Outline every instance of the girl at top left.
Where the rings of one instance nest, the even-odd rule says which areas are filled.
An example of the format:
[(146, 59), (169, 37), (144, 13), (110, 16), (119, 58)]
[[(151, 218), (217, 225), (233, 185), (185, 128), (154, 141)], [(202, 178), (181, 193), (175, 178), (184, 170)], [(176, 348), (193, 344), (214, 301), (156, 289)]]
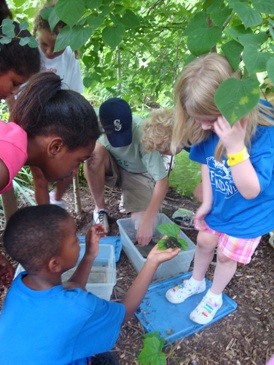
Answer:
[[(62, 87), (82, 93), (84, 90), (79, 60), (77, 58), (77, 53), (72, 51), (70, 47), (67, 47), (63, 50), (56, 52), (54, 50), (57, 37), (59, 33), (66, 25), (63, 21), (59, 21), (52, 30), (50, 26), (48, 18), (55, 10), (54, 2), (44, 4), (34, 19), (34, 26), (33, 33), (37, 40), (39, 45), (39, 49), (41, 60), (41, 71), (47, 71), (56, 73), (62, 80)], [(68, 207), (62, 198), (72, 181), (73, 176), (56, 182), (54, 190), (49, 193), (49, 184), (45, 177), (40, 169), (36, 167), (31, 168), (34, 184), (35, 196), (37, 204), (45, 204), (47, 203), (56, 204), (64, 208)], [(76, 175), (77, 171), (74, 172)]]
[[(101, 133), (96, 113), (90, 103), (80, 94), (74, 91), (61, 89), (61, 78), (52, 72), (39, 72), (32, 76), (23, 88), (12, 109), (9, 123), (0, 122), (0, 193), (11, 188), (12, 180), (23, 165), (35, 166), (41, 169), (47, 181), (54, 182), (72, 176), (74, 172), (82, 162), (89, 158), (94, 149), (96, 141)], [(8, 276), (7, 287), (11, 282), (13, 274), (12, 269)], [(7, 267), (7, 262), (0, 261), (1, 268)]]
[[(38, 49), (29, 47), (28, 45), (22, 46), (19, 44), (21, 37), (31, 37), (29, 30), (20, 30), (19, 23), (13, 21), (15, 36), (10, 43), (4, 44), (0, 44), (0, 96), (1, 100), (5, 100), (17, 93), (20, 86), (28, 80), (32, 74), (40, 71), (40, 58)], [(23, 161), (20, 153), (16, 157), (16, 162), (14, 159), (14, 164), (9, 166), (9, 171), (7, 170), (6, 163), (7, 154), (5, 150), (6, 143), (13, 143), (15, 152), (22, 138), (25, 134), (24, 130), (14, 123), (5, 123), (0, 120), (0, 194), (8, 190), (12, 187), (12, 179), (23, 165)], [(0, 287), (4, 284), (7, 288), (11, 283), (14, 272), (13, 267), (4, 255), (0, 254)], [(0, 8), (0, 25), (5, 18), (12, 18), (12, 15), (5, 2), (2, 2)], [(5, 36), (2, 26), (0, 28), (0, 38)]]

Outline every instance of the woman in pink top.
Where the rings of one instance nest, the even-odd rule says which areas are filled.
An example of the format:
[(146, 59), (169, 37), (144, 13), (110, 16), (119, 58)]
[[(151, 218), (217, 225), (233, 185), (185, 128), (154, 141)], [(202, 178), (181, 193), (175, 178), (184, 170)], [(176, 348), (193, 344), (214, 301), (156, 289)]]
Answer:
[[(7, 123), (0, 121), (0, 194), (12, 187), (12, 180), (24, 164), (40, 168), (48, 181), (56, 181), (71, 176), (74, 170), (79, 167), (80, 163), (89, 158), (94, 148), (96, 139), (101, 135), (96, 114), (88, 101), (78, 93), (71, 90), (62, 90), (60, 77), (51, 72), (37, 73), (29, 78), (32, 73), (37, 72), (34, 67), (35, 61), (40, 68), (39, 49), (35, 49), (39, 58), (34, 59), (28, 59), (29, 54), (24, 47), (20, 46), (18, 40), (14, 38), (11, 43), (4, 45), (0, 44), (1, 51), (0, 66), (0, 98), (4, 99), (16, 92), (19, 86), (29, 80), (22, 90), (12, 110), (10, 117), (11, 122)], [(13, 278), (14, 270), (12, 266), (4, 256), (0, 254), (0, 285), (9, 286)], [(17, 53), (23, 53), (20, 59)], [(7, 59), (10, 54), (11, 60)], [(0, 37), (2, 31), (0, 26)], [(19, 28), (16, 22), (15, 26)]]

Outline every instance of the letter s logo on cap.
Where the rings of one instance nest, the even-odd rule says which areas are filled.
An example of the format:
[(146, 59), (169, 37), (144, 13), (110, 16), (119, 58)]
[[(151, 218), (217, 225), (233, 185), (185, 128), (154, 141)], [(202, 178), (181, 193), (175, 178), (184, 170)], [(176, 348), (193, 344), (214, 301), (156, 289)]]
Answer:
[(122, 128), (122, 124), (120, 120), (119, 119), (115, 119), (117, 120), (113, 120), (115, 121), (113, 122), (115, 131), (117, 131), (117, 132), (121, 130)]

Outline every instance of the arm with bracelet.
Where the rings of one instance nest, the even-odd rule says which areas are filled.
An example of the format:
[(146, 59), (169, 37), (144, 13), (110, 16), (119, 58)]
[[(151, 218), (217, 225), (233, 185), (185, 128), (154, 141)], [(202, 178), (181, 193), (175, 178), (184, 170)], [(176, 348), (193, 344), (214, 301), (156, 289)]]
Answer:
[(227, 163), (231, 167), (231, 172), (234, 182), (242, 196), (248, 199), (252, 199), (256, 197), (260, 192), (260, 185), (258, 177), (256, 172), (250, 160), (250, 156), (248, 151), (246, 147), (245, 147), (237, 153), (232, 153), (234, 154), (227, 153), (228, 158)]
[(243, 197), (247, 199), (254, 199), (261, 191), (259, 180), (255, 169), (250, 160), (250, 156), (246, 146), (245, 145), (245, 141), (246, 129), (248, 121), (248, 116), (246, 116), (232, 126), (229, 123), (223, 116), (219, 116), (214, 126), (215, 131), (226, 150), (227, 162), (228, 166), (230, 167), (233, 180), (238, 190)]

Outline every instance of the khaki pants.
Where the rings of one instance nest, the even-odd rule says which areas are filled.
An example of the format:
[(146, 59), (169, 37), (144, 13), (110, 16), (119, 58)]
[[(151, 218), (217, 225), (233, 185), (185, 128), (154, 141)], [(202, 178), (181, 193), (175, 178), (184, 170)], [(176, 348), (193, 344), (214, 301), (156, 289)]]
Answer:
[(126, 213), (130, 213), (144, 211), (147, 209), (153, 193), (155, 182), (152, 177), (147, 174), (136, 173), (132, 173), (125, 170), (118, 166), (115, 160), (110, 156), (112, 175), (110, 176), (106, 176), (105, 184), (110, 187), (116, 187), (121, 188), (122, 192), (123, 205)]

